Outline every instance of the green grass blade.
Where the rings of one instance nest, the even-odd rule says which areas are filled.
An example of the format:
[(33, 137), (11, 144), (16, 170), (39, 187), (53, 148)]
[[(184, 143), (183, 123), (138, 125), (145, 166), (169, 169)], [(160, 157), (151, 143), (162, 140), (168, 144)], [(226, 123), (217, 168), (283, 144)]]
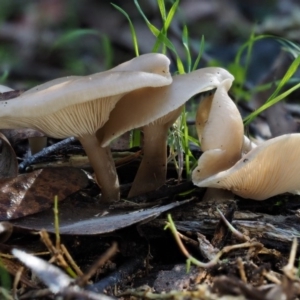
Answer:
[(133, 44), (136, 57), (137, 56), (139, 56), (139, 52), (138, 41), (136, 33), (133, 25), (129, 16), (122, 8), (115, 4), (111, 3), (111, 5), (124, 15), (127, 19), (129, 23), (131, 33), (132, 37)]
[(259, 114), (265, 110), (278, 102), (286, 97), (294, 91), (300, 88), (300, 83), (299, 83), (283, 93), (276, 97), (270, 101), (266, 103), (259, 108), (244, 119), (244, 125), (247, 125), (253, 121)]
[(189, 141), (195, 144), (195, 145), (200, 147), (200, 143), (199, 140), (189, 135), (188, 138)]
[(166, 18), (166, 14), (165, 1), (163, 0), (157, 0), (157, 2), (161, 15), (163, 21), (165, 24)]
[(99, 37), (99, 33), (97, 30), (91, 29), (75, 29), (77, 30), (72, 30), (65, 33), (56, 41), (52, 47), (52, 49), (54, 49), (62, 47), (71, 42), (83, 37), (83, 36), (90, 35), (95, 35)]
[(280, 91), (283, 87), (290, 79), (298, 69), (300, 64), (300, 54), (292, 63), (282, 79), (278, 85), (276, 89), (273, 93), (269, 98), (267, 101), (268, 102), (270, 101), (277, 96)]
[[(165, 26), (166, 18), (166, 10), (164, 0), (157, 0), (157, 4), (158, 4), (161, 15), (163, 26), (161, 30), (161, 34), (165, 36), (167, 36), (167, 30)], [(166, 45), (164, 44), (162, 44), (162, 53), (165, 54), (166, 54)], [(156, 44), (157, 42), (159, 40), (156, 40)], [(158, 43), (158, 47), (159, 49), (159, 45)]]
[(157, 36), (157, 38), (160, 43), (164, 43), (167, 47), (169, 49), (174, 53), (176, 57), (176, 61), (177, 67), (179, 74), (183, 74), (185, 73), (184, 68), (184, 66), (181, 59), (180, 58), (175, 47), (171, 41), (165, 36), (160, 32), (159, 32)]
[(199, 64), (201, 58), (204, 51), (205, 44), (205, 40), (204, 35), (202, 35), (200, 45), (198, 54), (196, 59), (192, 68), (192, 71), (196, 70)]
[(243, 72), (244, 76), (244, 78), (242, 78), (242, 83), (244, 83), (246, 78), (247, 73), (250, 63), (252, 54), (252, 50), (255, 42), (255, 36), (254, 31), (252, 31), (249, 39), (249, 43), (247, 49), (246, 59), (245, 66), (245, 71)]
[(1, 83), (5, 82), (9, 75), (9, 71), (7, 70), (6, 69), (0, 77), (0, 83)]
[(178, 8), (179, 4), (179, 0), (176, 0), (173, 4), (168, 13), (165, 23), (165, 28), (167, 31), (171, 23)]
[(160, 31), (161, 30), (158, 30), (155, 26), (151, 24), (149, 20), (147, 18), (140, 6), (137, 0), (134, 0), (134, 2), (137, 8), (147, 25), (150, 30), (151, 31), (153, 35), (157, 37), (159, 35)]
[(181, 115), (181, 119), (182, 135), (183, 133), (182, 140), (182, 144), (185, 155), (185, 163), (187, 178), (190, 174), (190, 162), (189, 151), (190, 153), (189, 147), (188, 136), (189, 136), (188, 132), (188, 128), (186, 120), (186, 111), (185, 106), (184, 108)]
[(192, 66), (191, 59), (191, 55), (189, 47), (188, 34), (188, 30), (186, 25), (184, 25), (182, 36), (182, 42), (185, 49), (187, 62), (187, 72), (189, 73), (191, 70), (191, 64)]
[(1, 287), (2, 287), (8, 291), (10, 290), (12, 286), (11, 279), (10, 275), (6, 269), (1, 259), (0, 260), (0, 283)]
[(102, 48), (104, 52), (105, 62), (105, 69), (107, 70), (113, 67), (113, 48), (109, 39), (106, 35), (104, 35), (101, 37), (102, 43)]
[(131, 133), (130, 142), (130, 148), (135, 147), (141, 146), (141, 133), (140, 129), (133, 129)]

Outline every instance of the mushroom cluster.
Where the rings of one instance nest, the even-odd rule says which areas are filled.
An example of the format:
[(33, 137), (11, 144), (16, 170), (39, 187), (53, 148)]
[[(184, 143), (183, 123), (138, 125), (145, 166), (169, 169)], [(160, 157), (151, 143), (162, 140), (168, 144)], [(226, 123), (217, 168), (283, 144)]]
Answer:
[(257, 200), (264, 200), (275, 195), (287, 192), (300, 195), (300, 134), (288, 134), (277, 137), (257, 145), (247, 139), (244, 135), (242, 118), (236, 106), (227, 93), (233, 80), (227, 79), (219, 85), (214, 95), (204, 99), (199, 106), (196, 118), (197, 133), (204, 153), (199, 159), (198, 165), (193, 172), (192, 177), (193, 183), (200, 187), (216, 188), (229, 190), (242, 197)]
[(131, 190), (129, 196), (135, 196), (152, 190), (164, 184), (166, 175), (166, 143), (168, 129), (178, 116), (184, 103), (197, 93), (216, 88), (226, 79), (233, 79), (232, 74), (221, 68), (204, 68), (191, 73), (172, 77), (169, 71), (169, 59), (161, 54), (145, 54), (124, 63), (110, 70), (88, 76), (73, 76), (56, 79), (38, 86), (9, 101), (0, 101), (0, 128), (6, 129), (26, 127), (36, 129), (51, 137), (62, 138), (73, 136), (77, 137), (83, 146), (94, 170), (96, 179), (101, 188), (101, 196), (103, 201), (109, 202), (119, 200), (119, 182), (109, 146), (110, 141), (123, 133), (132, 129), (141, 127), (144, 133), (144, 156)]
[(19, 128), (33, 128), (42, 132), (51, 137), (58, 138), (65, 138), (71, 136), (77, 137), (83, 146), (89, 158), (91, 165), (95, 171), (96, 179), (101, 188), (103, 201), (109, 201), (119, 200), (119, 182), (109, 147), (102, 147), (96, 136), (97, 130), (103, 126), (107, 121), (111, 112), (119, 100), (133, 91), (151, 87), (158, 87), (170, 84), (172, 80), (169, 70), (169, 60), (166, 56), (159, 54), (148, 54), (133, 59), (110, 70), (92, 75), (83, 77), (74, 76), (56, 79), (36, 87), (9, 101), (0, 101), (0, 128), (4, 129)]
[(197, 70), (187, 74), (173, 76), (172, 84), (157, 88), (146, 88), (142, 90), (137, 90), (128, 95), (124, 96), (116, 105), (105, 125), (97, 132), (98, 139), (102, 141), (102, 146), (107, 146), (112, 139), (133, 128), (142, 127), (144, 135), (144, 145), (143, 149), (144, 155), (131, 189), (129, 193), (129, 197), (136, 196), (157, 189), (165, 183), (166, 177), (167, 155), (167, 136), (169, 128), (181, 113), (183, 104), (192, 97), (199, 93), (217, 88), (225, 79), (233, 80), (233, 76), (229, 72), (224, 69), (216, 67), (210, 67)]

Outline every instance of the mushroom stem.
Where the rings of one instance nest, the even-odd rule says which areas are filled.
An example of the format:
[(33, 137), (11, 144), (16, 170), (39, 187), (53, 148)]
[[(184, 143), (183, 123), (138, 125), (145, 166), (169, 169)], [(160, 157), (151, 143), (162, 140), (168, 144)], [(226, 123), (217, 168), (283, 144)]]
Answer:
[(156, 189), (165, 184), (167, 167), (167, 138), (168, 130), (169, 126), (160, 124), (152, 124), (143, 127), (144, 139), (143, 152), (144, 150), (143, 158), (136, 175), (134, 180), (130, 191), (128, 195), (129, 198), (148, 192), (152, 191)]
[(102, 201), (107, 202), (111, 202), (120, 200), (119, 182), (115, 166), (109, 146), (107, 147), (101, 147), (99, 142), (95, 135), (86, 135), (78, 138), (82, 145), (89, 159), (91, 165), (95, 173), (96, 180), (98, 184), (101, 188), (102, 193), (101, 197)]

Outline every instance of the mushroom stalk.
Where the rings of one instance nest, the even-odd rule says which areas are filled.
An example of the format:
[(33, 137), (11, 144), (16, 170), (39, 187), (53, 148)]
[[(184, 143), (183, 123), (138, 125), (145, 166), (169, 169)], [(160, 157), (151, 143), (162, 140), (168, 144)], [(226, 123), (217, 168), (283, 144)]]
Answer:
[(130, 191), (128, 197), (132, 197), (137, 196), (144, 193), (152, 191), (156, 189), (165, 184), (167, 167), (167, 138), (169, 125), (155, 124), (155, 123), (143, 127), (144, 137), (143, 153), (143, 158), (136, 175), (134, 180)]
[(101, 197), (102, 201), (107, 202), (111, 202), (120, 200), (119, 182), (113, 158), (109, 147), (101, 147), (100, 143), (95, 135), (85, 135), (78, 138), (82, 145), (89, 159), (91, 165), (95, 173), (96, 180), (101, 188), (102, 195)]

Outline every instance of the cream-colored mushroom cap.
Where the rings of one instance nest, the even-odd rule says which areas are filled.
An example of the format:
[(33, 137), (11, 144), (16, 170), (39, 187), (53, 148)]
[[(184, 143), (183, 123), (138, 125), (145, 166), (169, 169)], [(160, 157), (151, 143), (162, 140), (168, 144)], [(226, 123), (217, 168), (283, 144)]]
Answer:
[(232, 83), (232, 79), (225, 79), (217, 88), (214, 95), (208, 97), (202, 100), (199, 106), (196, 117), (196, 126), (203, 153), (198, 161), (198, 165), (193, 172), (193, 177), (197, 182), (216, 173), (227, 169), (234, 165), (240, 158), (242, 154), (242, 149), (244, 141), (243, 135), (244, 131), (242, 119), (237, 107), (228, 95), (228, 91), (230, 88)]
[(53, 86), (58, 84), (65, 83), (69, 82), (69, 81), (77, 79), (82, 78), (82, 76), (67, 76), (65, 77), (59, 78), (51, 80), (45, 83), (43, 83), (32, 88), (24, 92), (23, 95), (30, 94), (43, 90), (47, 89)]
[[(123, 133), (132, 129), (140, 127), (149, 124), (175, 110), (182, 106), (185, 102), (196, 94), (216, 88), (224, 79), (229, 78), (233, 80), (233, 76), (229, 72), (224, 69), (215, 67), (210, 67), (197, 70), (187, 74), (174, 76), (172, 84), (168, 86), (153, 89), (151, 88), (136, 90), (128, 95), (124, 96), (117, 104), (112, 112), (108, 121), (101, 130), (98, 137), (102, 139), (102, 145), (108, 145), (110, 141)], [(158, 122), (164, 122), (163, 120)]]
[(231, 168), (200, 181), (196, 180), (193, 173), (193, 180), (194, 184), (200, 187), (209, 187), (227, 189), (240, 196), (245, 198), (249, 198), (257, 200), (263, 200), (278, 194), (287, 192), (295, 194), (300, 194), (300, 134), (286, 134), (267, 141), (259, 145), (244, 156)]
[(119, 100), (125, 95), (136, 89), (140, 89), (146, 87), (158, 87), (170, 84), (172, 79), (169, 73), (169, 59), (165, 56), (161, 54), (146, 54), (136, 58), (111, 70), (83, 77), (75, 77), (59, 79), (43, 85), (33, 91), (28, 92), (8, 101), (0, 101), (0, 128), (6, 128), (29, 127), (37, 129), (46, 133), (47, 135), (58, 138), (63, 138), (69, 136), (81, 136), (87, 134), (92, 134), (108, 120), (109, 114)]

